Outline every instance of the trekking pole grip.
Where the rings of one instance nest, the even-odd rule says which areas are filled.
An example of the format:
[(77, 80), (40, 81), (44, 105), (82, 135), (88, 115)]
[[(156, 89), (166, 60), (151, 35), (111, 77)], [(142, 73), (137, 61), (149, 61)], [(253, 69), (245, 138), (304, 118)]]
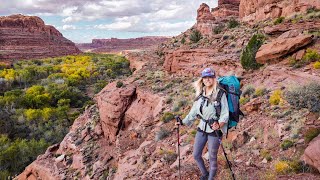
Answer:
[(182, 121), (180, 117), (180, 116), (177, 115), (175, 116), (176, 122), (180, 123), (180, 125), (182, 125)]

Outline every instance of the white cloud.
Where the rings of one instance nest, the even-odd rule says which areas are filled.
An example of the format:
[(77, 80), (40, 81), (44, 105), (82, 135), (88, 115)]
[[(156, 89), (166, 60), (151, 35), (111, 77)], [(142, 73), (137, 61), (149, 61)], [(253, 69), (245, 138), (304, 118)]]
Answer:
[[(7, 0), (1, 2), (0, 15), (6, 15), (19, 13), (26, 14), (44, 16), (56, 16), (55, 23), (48, 22), (55, 25), (59, 29), (67, 33), (70, 31), (75, 32), (74, 30), (82, 31), (87, 34), (86, 30), (103, 32), (106, 31), (105, 35), (114, 34), (119, 31), (135, 34), (140, 33), (152, 33), (157, 32), (162, 35), (175, 35), (191, 27), (196, 21), (197, 10), (201, 3), (206, 3), (211, 7), (215, 7), (218, 0), (89, 0), (23, 0)], [(71, 33), (73, 38), (77, 35)]]
[(73, 30), (77, 29), (76, 26), (72, 25), (63, 25), (62, 28), (64, 30)]

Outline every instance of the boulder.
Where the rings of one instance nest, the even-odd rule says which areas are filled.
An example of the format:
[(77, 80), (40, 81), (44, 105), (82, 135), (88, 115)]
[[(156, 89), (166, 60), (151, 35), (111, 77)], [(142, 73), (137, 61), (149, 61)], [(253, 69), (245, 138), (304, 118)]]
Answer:
[(98, 105), (101, 122), (103, 132), (107, 139), (111, 141), (116, 141), (116, 136), (123, 123), (124, 114), (136, 97), (136, 87), (133, 85), (129, 85), (125, 87), (121, 88), (116, 88), (116, 81), (107, 85), (100, 93), (96, 95), (95, 99)]
[(299, 49), (311, 43), (313, 39), (313, 35), (299, 35), (295, 37), (291, 37), (297, 34), (290, 34), (290, 32), (287, 32), (275, 40), (267, 44), (261, 46), (258, 51), (256, 55), (256, 61), (261, 64), (264, 64), (269, 62), (273, 62), (278, 59), (291, 53), (293, 53)]
[(319, 157), (320, 151), (320, 135), (319, 135), (311, 141), (308, 146), (305, 150), (304, 155), (303, 153), (302, 160), (304, 161), (308, 164), (318, 169), (319, 173), (320, 171), (320, 155)]

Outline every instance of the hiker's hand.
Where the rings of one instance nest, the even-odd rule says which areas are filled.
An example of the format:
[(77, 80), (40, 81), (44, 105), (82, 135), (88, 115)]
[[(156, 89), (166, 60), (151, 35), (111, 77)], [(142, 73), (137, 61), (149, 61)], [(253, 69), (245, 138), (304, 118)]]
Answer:
[(216, 122), (212, 124), (211, 128), (214, 130), (218, 130), (220, 127), (218, 123)]
[(183, 124), (179, 123), (181, 122), (176, 122), (175, 125), (175, 127), (177, 127)]

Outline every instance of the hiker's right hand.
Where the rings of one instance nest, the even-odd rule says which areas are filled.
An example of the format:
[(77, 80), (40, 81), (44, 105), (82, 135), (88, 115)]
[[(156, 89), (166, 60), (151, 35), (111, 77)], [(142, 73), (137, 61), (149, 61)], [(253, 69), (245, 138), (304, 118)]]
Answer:
[(176, 122), (175, 124), (175, 128), (177, 128), (182, 125), (180, 122)]

